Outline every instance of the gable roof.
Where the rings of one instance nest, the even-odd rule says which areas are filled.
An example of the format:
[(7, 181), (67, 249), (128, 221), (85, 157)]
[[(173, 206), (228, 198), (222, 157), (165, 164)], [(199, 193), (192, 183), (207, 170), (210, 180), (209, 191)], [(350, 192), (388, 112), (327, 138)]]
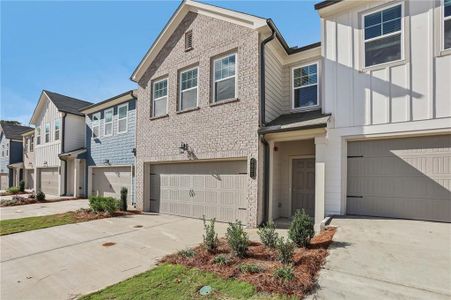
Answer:
[(47, 98), (56, 106), (58, 111), (80, 116), (85, 116), (81, 111), (82, 108), (92, 104), (92, 103), (84, 100), (78, 99), (57, 93), (46, 90), (43, 90), (41, 94), (37, 105), (36, 106), (31, 118), (30, 123), (34, 124), (42, 108), (44, 102), (43, 99)]
[(78, 99), (60, 94), (57, 93), (44, 90), (44, 92), (55, 105), (59, 111), (78, 115), (83, 115), (83, 113), (81, 113), (81, 109), (89, 105), (92, 105), (93, 103), (83, 100)]
[(1, 124), (0, 124), (6, 138), (14, 140), (18, 140), (22, 141), (22, 134), (29, 131), (33, 130), (33, 128), (31, 127), (19, 125), (10, 124), (10, 123), (1, 122)]
[(327, 0), (320, 2), (314, 5), (315, 9), (318, 10), (335, 4), (344, 1), (342, 0)]
[(107, 99), (97, 103), (87, 106), (80, 110), (85, 114), (87, 114), (95, 112), (112, 106), (117, 105), (130, 100), (132, 99), (136, 99), (135, 92), (136, 94), (136, 90), (130, 90), (125, 92)]
[(178, 25), (189, 12), (193, 12), (229, 21), (229, 22), (255, 29), (267, 26), (267, 19), (248, 14), (220, 7), (191, 0), (183, 0), (147, 52), (129, 79), (138, 83), (153, 60), (169, 39), (174, 32)]

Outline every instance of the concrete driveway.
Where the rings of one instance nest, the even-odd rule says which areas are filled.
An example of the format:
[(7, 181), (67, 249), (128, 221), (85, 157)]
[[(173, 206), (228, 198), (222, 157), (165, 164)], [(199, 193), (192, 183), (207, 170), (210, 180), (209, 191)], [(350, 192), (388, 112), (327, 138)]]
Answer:
[(0, 218), (1, 220), (21, 218), (48, 215), (62, 213), (70, 211), (74, 211), (83, 208), (88, 208), (89, 204), (87, 199), (79, 199), (77, 200), (70, 200), (53, 202), (22, 205), (18, 206), (0, 207)]
[(321, 299), (451, 299), (451, 224), (443, 223), (376, 218), (340, 218), (333, 220), (331, 225), (339, 226), (325, 267), (321, 272), (319, 279), (319, 289), (312, 298)]
[[(191, 219), (173, 216), (155, 215), (136, 215), (127, 217), (112, 218), (61, 226), (9, 235), (1, 237), (1, 288), (0, 299), (70, 299), (105, 287), (147, 270), (154, 265), (160, 257), (173, 252), (198, 243), (202, 241), (203, 225), (201, 220)], [(216, 223), (217, 231), (221, 234), (225, 233), (227, 224)], [(115, 244), (107, 247), (102, 244), (110, 242)]]

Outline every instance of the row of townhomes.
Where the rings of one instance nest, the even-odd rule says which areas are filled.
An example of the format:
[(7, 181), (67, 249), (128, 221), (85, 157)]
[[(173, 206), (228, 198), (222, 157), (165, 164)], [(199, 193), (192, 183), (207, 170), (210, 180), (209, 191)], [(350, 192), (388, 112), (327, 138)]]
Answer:
[[(287, 220), (300, 208), (314, 217), (317, 227), (326, 216), (350, 214), (451, 222), (451, 0), (416, 1), (402, 0), (361, 1), (337, 0), (318, 3), (315, 7), (320, 16), (321, 42), (301, 47), (289, 47), (272, 20), (193, 1), (185, 0), (180, 5), (145, 55), (131, 76), (137, 88), (96, 104), (43, 90), (30, 122), (35, 127), (14, 130), (2, 125), (2, 149), (9, 149), (10, 155), (2, 156), (2, 184), (15, 184), (20, 177), (25, 178), (28, 187), (50, 194), (75, 196), (104, 195), (118, 197), (122, 186), (129, 189), (129, 205), (141, 210), (196, 218), (213, 217), (220, 221), (239, 220), (253, 228), (266, 220)], [(23, 139), (23, 160), (17, 160), (12, 152), (21, 150)]]

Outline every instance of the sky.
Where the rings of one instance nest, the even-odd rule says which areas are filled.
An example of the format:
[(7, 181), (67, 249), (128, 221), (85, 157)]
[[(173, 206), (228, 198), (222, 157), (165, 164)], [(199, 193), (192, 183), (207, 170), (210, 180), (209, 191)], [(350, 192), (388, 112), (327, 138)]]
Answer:
[[(10, 1), (0, 0), (1, 20), (1, 34), (0, 38), (1, 52), (0, 119), (17, 120), (27, 125), (43, 89), (92, 102), (98, 102), (137, 87), (129, 78), (133, 71), (181, 1)], [(317, 1), (302, 0), (294, 1), (202, 1), (266, 18), (272, 18), (290, 46), (302, 46), (320, 41), (320, 28), (319, 17), (313, 6)]]

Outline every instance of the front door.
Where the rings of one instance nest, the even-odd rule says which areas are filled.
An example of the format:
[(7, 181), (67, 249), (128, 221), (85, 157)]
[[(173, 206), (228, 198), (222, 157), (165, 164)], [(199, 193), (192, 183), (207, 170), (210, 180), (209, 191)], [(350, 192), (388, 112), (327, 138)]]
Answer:
[(296, 210), (300, 210), (304, 209), (306, 213), (312, 217), (314, 217), (315, 207), (315, 158), (304, 158), (300, 159), (292, 159), (292, 212), (293, 216)]

